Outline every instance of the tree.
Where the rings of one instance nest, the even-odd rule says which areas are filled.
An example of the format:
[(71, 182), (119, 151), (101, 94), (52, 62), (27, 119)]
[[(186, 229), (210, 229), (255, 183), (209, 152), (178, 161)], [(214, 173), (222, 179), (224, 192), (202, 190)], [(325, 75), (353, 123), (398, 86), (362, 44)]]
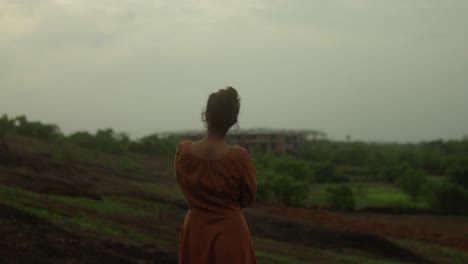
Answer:
[(285, 175), (279, 175), (274, 178), (272, 183), (274, 192), (276, 197), (277, 197), (278, 201), (290, 206), (298, 206), (305, 205), (305, 202), (308, 195), (309, 187), (305, 182), (300, 181), (296, 181), (289, 176)]
[(405, 192), (410, 195), (413, 200), (417, 200), (415, 199), (422, 193), (423, 187), (423, 186), (427, 180), (426, 178), (421, 172), (408, 168), (403, 173), (398, 179), (397, 181), (397, 185)]
[(14, 127), (14, 124), (9, 120), (7, 115), (5, 113), (0, 120), (0, 143), (4, 143), (4, 137), (6, 133), (11, 132), (11, 131)]
[(128, 147), (129, 151), (146, 154), (159, 155), (175, 155), (175, 150), (177, 143), (183, 139), (177, 138), (168, 138), (162, 139), (156, 134), (152, 135), (146, 136), (140, 139), (136, 142), (131, 142)]
[(314, 177), (317, 182), (333, 182), (346, 181), (349, 180), (345, 177), (338, 175), (337, 170), (336, 172), (336, 167), (332, 162), (328, 161), (323, 161), (325, 162), (320, 162), (315, 164), (313, 167), (314, 173)]
[(256, 201), (264, 203), (274, 203), (276, 199), (275, 194), (273, 187), (273, 180), (276, 176), (277, 175), (273, 172), (268, 170), (257, 169), (257, 186)]
[(354, 194), (352, 190), (349, 186), (343, 185), (339, 185), (341, 186), (336, 186), (328, 187), (326, 190), (326, 194), (325, 199), (327, 206), (328, 206), (333, 209), (344, 210), (353, 210), (355, 206), (355, 199)]
[(394, 164), (390, 165), (385, 168), (383, 173), (386, 180), (390, 182), (393, 182), (400, 178), (403, 175), (409, 170), (411, 169), (410, 165), (408, 163), (404, 162), (399, 164)]
[(440, 213), (447, 214), (468, 214), (468, 192), (458, 185), (451, 183), (443, 183), (435, 186), (431, 191), (432, 195), (429, 200), (431, 208)]
[(455, 165), (450, 168), (448, 173), (450, 178), (450, 181), (456, 184), (458, 184), (464, 188), (468, 189), (468, 161), (466, 161), (465, 165), (461, 164)]
[(302, 160), (286, 155), (285, 155), (271, 159), (270, 164), (271, 169), (280, 174), (288, 175), (296, 180), (303, 181), (312, 181), (312, 172), (308, 163)]
[(257, 201), (271, 203), (276, 202), (291, 206), (304, 206), (309, 192), (309, 185), (302, 181), (298, 181), (288, 175), (280, 174), (274, 171), (266, 169), (257, 170)]

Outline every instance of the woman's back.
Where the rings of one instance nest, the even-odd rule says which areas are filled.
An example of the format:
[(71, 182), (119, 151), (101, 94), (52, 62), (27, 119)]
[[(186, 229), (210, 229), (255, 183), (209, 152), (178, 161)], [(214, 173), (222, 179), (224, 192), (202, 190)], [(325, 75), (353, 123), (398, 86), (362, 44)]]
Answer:
[(253, 246), (247, 224), (241, 209), (251, 204), (255, 198), (256, 188), (255, 171), (252, 160), (245, 149), (238, 147), (228, 147), (223, 151), (214, 154), (213, 158), (202, 158), (192, 151), (192, 141), (183, 141), (177, 147), (175, 165), (177, 180), (184, 195), (187, 199), (189, 207), (182, 229), (179, 253), (179, 263), (256, 263)]

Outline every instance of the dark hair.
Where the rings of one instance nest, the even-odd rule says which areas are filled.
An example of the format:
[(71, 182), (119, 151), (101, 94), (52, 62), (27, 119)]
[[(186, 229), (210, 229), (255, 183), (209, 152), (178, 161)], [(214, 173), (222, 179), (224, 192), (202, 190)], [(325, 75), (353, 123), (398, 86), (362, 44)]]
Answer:
[(205, 112), (203, 114), (203, 119), (207, 125), (208, 131), (221, 135), (225, 135), (230, 128), (239, 121), (237, 120), (240, 108), (240, 99), (237, 92), (233, 87), (227, 86), (225, 89), (221, 89), (217, 92), (210, 95), (208, 99)]

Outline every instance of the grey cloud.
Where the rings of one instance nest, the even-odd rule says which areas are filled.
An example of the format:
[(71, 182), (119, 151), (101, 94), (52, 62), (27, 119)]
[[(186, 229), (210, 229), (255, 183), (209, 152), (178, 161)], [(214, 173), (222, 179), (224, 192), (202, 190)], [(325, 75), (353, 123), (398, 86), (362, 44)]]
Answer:
[(341, 139), (348, 134), (365, 140), (417, 140), (437, 138), (459, 138), (468, 131), (463, 115), (468, 109), (463, 99), (468, 97), (468, 55), (465, 48), (468, 44), (466, 12), (468, 5), (465, 1), (357, 1), (348, 0), (326, 1), (246, 1), (187, 0), (183, 1), (64, 1), (0, 1), (0, 26), (0, 103), (2, 111), (14, 115), (23, 113), (35, 119), (57, 123), (67, 132), (82, 129), (92, 130), (108, 126), (139, 136), (157, 131), (201, 128), (200, 114), (209, 93), (227, 85), (238, 87), (242, 98), (241, 127), (320, 128)]

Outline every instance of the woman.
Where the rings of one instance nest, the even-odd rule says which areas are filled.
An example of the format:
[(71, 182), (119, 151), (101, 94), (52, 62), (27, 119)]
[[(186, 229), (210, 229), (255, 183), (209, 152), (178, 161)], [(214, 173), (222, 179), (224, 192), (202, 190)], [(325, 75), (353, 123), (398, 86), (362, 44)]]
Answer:
[(255, 200), (256, 190), (256, 177), (254, 165), (245, 148), (228, 146), (225, 142), (225, 137), (229, 129), (236, 123), (240, 107), (240, 101), (236, 90), (230, 86), (211, 94), (208, 99), (206, 110), (203, 114), (203, 119), (207, 127), (207, 132), (205, 138), (196, 142), (186, 141), (179, 143), (176, 150), (175, 165), (177, 180), (181, 190), (188, 202), (189, 208), (182, 227), (179, 249), (179, 264), (208, 264), (212, 263), (223, 264), (249, 264), (256, 263), (255, 253), (248, 226), (241, 209), (248, 206)]

